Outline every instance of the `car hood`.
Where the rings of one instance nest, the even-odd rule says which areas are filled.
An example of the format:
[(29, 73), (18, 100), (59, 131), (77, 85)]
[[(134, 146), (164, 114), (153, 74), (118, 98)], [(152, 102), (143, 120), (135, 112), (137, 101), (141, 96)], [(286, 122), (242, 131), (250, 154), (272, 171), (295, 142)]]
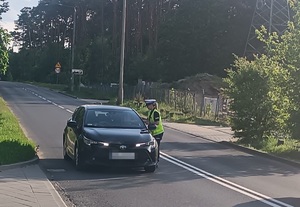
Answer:
[(139, 143), (148, 142), (150, 141), (152, 136), (151, 135), (147, 130), (135, 129), (121, 129), (101, 128), (90, 128), (86, 127), (84, 130), (84, 136), (90, 139), (97, 141), (107, 142), (110, 143), (120, 143), (124, 144)]

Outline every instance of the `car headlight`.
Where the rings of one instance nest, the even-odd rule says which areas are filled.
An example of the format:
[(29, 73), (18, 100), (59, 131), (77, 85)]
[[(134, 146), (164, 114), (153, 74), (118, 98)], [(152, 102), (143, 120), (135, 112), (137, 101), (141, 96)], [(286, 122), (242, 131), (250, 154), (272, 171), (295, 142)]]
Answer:
[(105, 147), (109, 146), (109, 143), (96, 141), (89, 139), (85, 137), (83, 137), (83, 140), (85, 144), (89, 146), (94, 145), (98, 145), (107, 146)]
[(138, 143), (137, 142), (136, 147), (149, 146), (152, 148), (155, 148), (156, 146), (156, 141), (157, 140), (153, 139), (149, 142), (142, 143)]

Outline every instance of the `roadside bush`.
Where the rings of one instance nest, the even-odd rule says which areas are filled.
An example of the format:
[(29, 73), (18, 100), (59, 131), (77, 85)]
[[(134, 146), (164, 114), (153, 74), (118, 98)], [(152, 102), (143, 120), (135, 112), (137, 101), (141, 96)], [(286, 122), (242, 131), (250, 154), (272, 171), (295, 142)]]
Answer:
[(225, 94), (233, 100), (230, 106), (231, 110), (235, 112), (231, 118), (232, 128), (234, 131), (236, 137), (240, 138), (240, 142), (244, 144), (249, 144), (255, 147), (259, 147), (266, 137), (276, 134), (277, 135), (288, 134), (287, 123), (290, 116), (289, 112), (290, 106), (290, 102), (284, 86), (288, 78), (288, 74), (286, 70), (281, 67), (281, 65), (264, 55), (260, 57), (256, 57), (254, 61), (249, 61), (244, 58), (237, 58), (234, 65), (234, 69), (227, 69), (228, 77), (223, 80), (228, 84), (228, 87), (224, 89)]

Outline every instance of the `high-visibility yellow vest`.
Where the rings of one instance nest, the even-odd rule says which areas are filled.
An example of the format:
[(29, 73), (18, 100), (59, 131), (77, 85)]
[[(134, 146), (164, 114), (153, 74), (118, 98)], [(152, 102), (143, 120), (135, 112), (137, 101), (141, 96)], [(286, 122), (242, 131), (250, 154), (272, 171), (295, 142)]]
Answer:
[(158, 110), (154, 109), (152, 113), (152, 111), (151, 109), (148, 113), (148, 119), (150, 123), (154, 123), (154, 113), (155, 111), (159, 113), (159, 122), (155, 130), (151, 130), (151, 134), (154, 136), (160, 134), (164, 132), (164, 128), (163, 127), (161, 118), (160, 113)]

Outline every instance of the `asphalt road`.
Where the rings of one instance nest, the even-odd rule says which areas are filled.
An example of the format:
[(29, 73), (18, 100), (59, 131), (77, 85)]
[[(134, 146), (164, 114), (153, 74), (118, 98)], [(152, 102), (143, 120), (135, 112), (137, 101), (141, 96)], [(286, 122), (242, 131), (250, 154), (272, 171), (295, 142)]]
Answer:
[(163, 154), (156, 173), (145, 173), (138, 169), (104, 169), (93, 167), (83, 172), (76, 171), (71, 162), (64, 161), (62, 157), (62, 132), (67, 120), (78, 105), (88, 102), (63, 95), (50, 90), (26, 84), (0, 81), (0, 95), (4, 98), (18, 118), (28, 136), (40, 146), (39, 154), (41, 167), (69, 206), (90, 207), (98, 206), (105, 207), (138, 207), (143, 206), (148, 207), (179, 207), (183, 206), (190, 207), (281, 207), (300, 206), (300, 169), (261, 157), (251, 155), (232, 149), (220, 144), (212, 142), (170, 129), (166, 129), (161, 148)]

